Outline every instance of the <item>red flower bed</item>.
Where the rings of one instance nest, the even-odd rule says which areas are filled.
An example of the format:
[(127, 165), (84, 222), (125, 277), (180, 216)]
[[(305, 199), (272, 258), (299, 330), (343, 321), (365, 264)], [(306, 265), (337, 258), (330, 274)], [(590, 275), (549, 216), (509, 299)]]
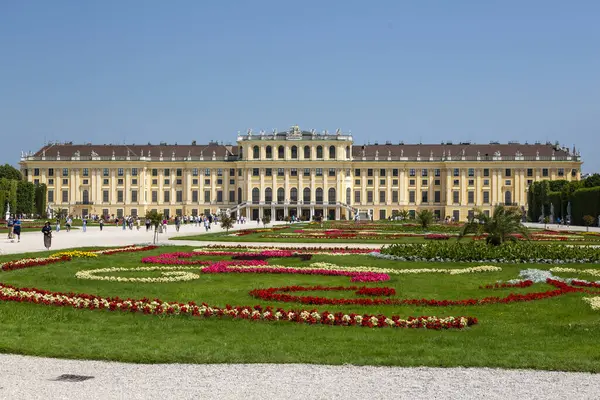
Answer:
[(357, 296), (358, 295), (381, 296), (392, 296), (396, 294), (396, 292), (394, 288), (384, 287), (363, 287), (356, 291)]
[(600, 284), (593, 282), (586, 282), (574, 280), (570, 283), (574, 286), (583, 287), (587, 287), (600, 288)]
[(425, 239), (430, 240), (449, 240), (450, 238), (450, 236), (449, 235), (441, 234), (428, 234), (424, 236)]
[(17, 260), (9, 261), (3, 264), (1, 269), (4, 271), (9, 271), (26, 268), (37, 266), (41, 266), (65, 261), (70, 261), (72, 257), (65, 255), (58, 257), (52, 257), (32, 259)]
[(496, 296), (477, 299), (473, 298), (468, 299), (456, 300), (414, 299), (363, 299), (359, 298), (351, 299), (343, 299), (329, 298), (314, 296), (298, 296), (280, 293), (279, 292), (289, 293), (293, 292), (314, 291), (354, 291), (359, 289), (355, 286), (345, 287), (337, 287), (315, 286), (308, 287), (300, 286), (290, 286), (275, 288), (259, 289), (255, 289), (249, 292), (251, 296), (265, 300), (273, 301), (292, 302), (320, 305), (324, 304), (339, 305), (347, 305), (351, 304), (366, 305), (406, 305), (429, 306), (468, 306), (488, 304), (506, 304), (516, 302), (522, 302), (539, 300), (558, 296), (573, 292), (582, 292), (595, 294), (599, 294), (600, 292), (593, 292), (571, 286), (563, 282), (548, 279), (547, 283), (558, 289), (548, 291), (519, 294), (512, 293), (504, 297), (498, 297)]
[(533, 285), (533, 281), (529, 280), (524, 281), (512, 284), (508, 283), (497, 283), (489, 285), (481, 286), (480, 285), (480, 289), (493, 289), (514, 288), (524, 288), (529, 287)]

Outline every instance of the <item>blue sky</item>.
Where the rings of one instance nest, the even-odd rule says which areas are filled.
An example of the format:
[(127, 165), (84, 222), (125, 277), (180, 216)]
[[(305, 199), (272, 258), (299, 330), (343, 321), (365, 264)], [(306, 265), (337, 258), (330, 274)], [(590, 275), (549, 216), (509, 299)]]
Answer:
[(21, 150), (37, 150), (46, 140), (104, 143), (206, 142), (210, 140), (234, 142), (238, 131), (284, 129), (296, 123), (306, 129), (352, 131), (356, 143), (394, 141), (436, 143), (443, 141), (557, 141), (581, 149), (585, 172), (600, 172), (600, 30), (598, 1), (514, 1), (492, 2), (470, 1), (299, 1), (132, 1), (0, 1), (0, 135), (0, 162), (17, 163)]

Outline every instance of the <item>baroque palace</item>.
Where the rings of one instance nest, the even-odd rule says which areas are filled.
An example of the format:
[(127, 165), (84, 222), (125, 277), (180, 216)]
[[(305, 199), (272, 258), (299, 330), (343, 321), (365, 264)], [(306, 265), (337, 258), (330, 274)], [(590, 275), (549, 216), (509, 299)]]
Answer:
[(475, 207), (489, 213), (497, 203), (527, 208), (527, 187), (533, 181), (547, 179), (580, 180), (582, 160), (576, 151), (548, 143), (522, 144), (516, 142), (481, 144), (462, 143), (422, 144), (381, 144), (355, 145), (352, 136), (338, 131), (334, 134), (303, 131), (295, 125), (289, 131), (238, 135), (236, 146), (215, 143), (183, 145), (144, 145), (48, 144), (36, 152), (22, 155), (20, 164), (23, 175), (31, 182), (46, 184), (49, 209), (62, 209), (75, 216), (100, 215), (107, 216), (142, 215), (153, 208), (169, 216), (228, 212), (254, 220), (266, 214), (277, 220), (290, 216), (309, 218), (320, 215), (330, 219), (349, 219), (358, 214), (361, 219), (385, 219), (404, 209), (413, 214), (422, 209), (430, 209), (439, 218), (466, 219)]

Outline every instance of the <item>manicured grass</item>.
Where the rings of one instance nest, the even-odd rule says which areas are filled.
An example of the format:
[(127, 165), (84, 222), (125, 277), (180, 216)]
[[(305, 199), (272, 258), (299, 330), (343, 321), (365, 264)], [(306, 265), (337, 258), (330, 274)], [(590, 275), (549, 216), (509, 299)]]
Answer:
[[(205, 302), (211, 305), (270, 305), (287, 309), (300, 308), (402, 316), (435, 315), (469, 315), (479, 318), (479, 325), (460, 331), (436, 331), (401, 329), (301, 325), (287, 322), (255, 322), (240, 320), (200, 319), (182, 316), (157, 316), (97, 310), (93, 311), (22, 303), (0, 303), (0, 351), (43, 356), (145, 362), (226, 363), (303, 363), (419, 366), (466, 366), (545, 369), (600, 372), (600, 347), (596, 344), (600, 329), (599, 314), (582, 301), (583, 294), (571, 294), (534, 302), (465, 307), (365, 306), (313, 306), (289, 303), (264, 302), (247, 295), (251, 289), (293, 285), (360, 286), (347, 278), (303, 275), (247, 274), (202, 274), (199, 280), (169, 283), (108, 282), (76, 279), (74, 274), (79, 270), (112, 267), (138, 267), (142, 256), (177, 251), (191, 251), (190, 247), (164, 247), (149, 252), (116, 254), (0, 273), (0, 282), (21, 287), (129, 298), (159, 298), (166, 301)], [(459, 299), (544, 291), (553, 288), (546, 284), (537, 284), (525, 289), (484, 290), (478, 286), (516, 277), (520, 269), (529, 267), (550, 268), (546, 266), (502, 265), (502, 272), (459, 275), (430, 274), (412, 275), (391, 275), (391, 281), (366, 284), (375, 287), (394, 287), (399, 298)], [(347, 266), (363, 265), (387, 268), (460, 268), (474, 265), (463, 263), (399, 263), (360, 255), (344, 256), (315, 255), (311, 261), (305, 262), (295, 259), (271, 259), (268, 263), (290, 265), (322, 261)], [(307, 294), (334, 297), (357, 297), (351, 292), (311, 292)], [(115, 274), (119, 276), (160, 276), (155, 272), (128, 272)], [(574, 268), (598, 268), (598, 266), (577, 264)], [(15, 259), (15, 255), (0, 257), (0, 262)], [(201, 257), (213, 260), (229, 257)]]

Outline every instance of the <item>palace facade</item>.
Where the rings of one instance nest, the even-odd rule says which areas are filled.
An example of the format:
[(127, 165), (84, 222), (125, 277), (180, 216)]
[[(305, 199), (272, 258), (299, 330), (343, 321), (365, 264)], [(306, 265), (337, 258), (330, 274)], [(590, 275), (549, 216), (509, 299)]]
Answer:
[(267, 214), (278, 220), (288, 216), (311, 218), (319, 214), (329, 219), (349, 219), (359, 214), (362, 218), (385, 219), (404, 209), (413, 214), (422, 209), (431, 209), (437, 217), (464, 220), (475, 207), (489, 213), (497, 203), (527, 208), (527, 186), (537, 180), (554, 179), (580, 180), (582, 160), (576, 151), (548, 143), (522, 144), (518, 142), (481, 144), (462, 143), (422, 144), (393, 143), (356, 145), (351, 135), (338, 131), (334, 134), (303, 131), (295, 126), (285, 132), (238, 135), (236, 146), (215, 143), (183, 145), (173, 144), (145, 145), (49, 144), (34, 153), (23, 154), (20, 163), (22, 173), (30, 182), (47, 184), (49, 209), (63, 209), (73, 215), (144, 215), (146, 211), (155, 209), (168, 215), (194, 215), (225, 211), (254, 220)]

